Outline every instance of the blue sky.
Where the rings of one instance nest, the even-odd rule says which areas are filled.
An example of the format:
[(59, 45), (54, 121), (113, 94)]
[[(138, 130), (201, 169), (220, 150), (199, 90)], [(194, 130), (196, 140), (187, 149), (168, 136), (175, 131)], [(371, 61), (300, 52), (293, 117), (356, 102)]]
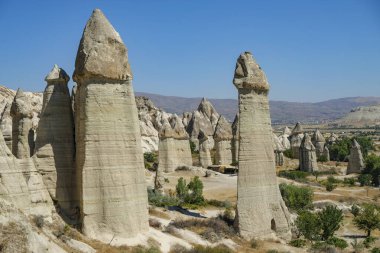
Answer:
[(128, 46), (130, 62), (134, 76), (134, 91), (190, 97), (236, 98), (237, 92), (232, 82), (236, 58), (243, 51), (250, 50), (266, 73), (271, 86), (270, 99), (275, 100), (313, 102), (342, 97), (357, 96), (380, 96), (380, 0), (340, 0), (244, 1), (202, 0), (182, 1), (178, 0), (124, 1), (12, 1), (0, 0), (0, 84), (16, 89), (21, 86), (24, 90), (41, 91), (45, 88), (44, 77), (56, 62), (72, 76), (77, 49), (84, 26), (94, 8), (101, 8)]

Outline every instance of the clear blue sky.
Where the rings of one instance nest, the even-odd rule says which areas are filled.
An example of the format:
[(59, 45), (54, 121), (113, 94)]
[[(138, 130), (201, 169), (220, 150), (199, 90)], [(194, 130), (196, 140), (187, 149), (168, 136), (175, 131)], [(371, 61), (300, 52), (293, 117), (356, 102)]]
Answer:
[(380, 0), (340, 0), (244, 1), (199, 0), (185, 1), (176, 0), (128, 1), (15, 1), (0, 0), (0, 84), (16, 89), (20, 87), (25, 90), (42, 91), (45, 86), (44, 78), (55, 62), (72, 76), (77, 48), (86, 22), (94, 8), (101, 8), (128, 46), (131, 67), (134, 74), (134, 87), (135, 91), (190, 97), (235, 98), (237, 93), (231, 82), (237, 57), (243, 51), (250, 50), (266, 73), (271, 85), (270, 99), (277, 100), (311, 102), (350, 96), (380, 96)]

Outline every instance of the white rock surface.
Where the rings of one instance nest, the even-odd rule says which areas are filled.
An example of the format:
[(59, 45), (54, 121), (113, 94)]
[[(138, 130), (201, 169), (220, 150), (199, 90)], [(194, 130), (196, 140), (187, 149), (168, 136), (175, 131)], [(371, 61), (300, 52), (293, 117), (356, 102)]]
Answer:
[(83, 233), (92, 238), (110, 242), (115, 236), (129, 238), (148, 230), (148, 207), (144, 171), (144, 165), (138, 114), (132, 84), (132, 74), (128, 63), (127, 50), (121, 38), (100, 10), (95, 9), (86, 25), (78, 50), (73, 78), (77, 85), (75, 100), (76, 160), (79, 177), (81, 216)]
[(241, 235), (245, 238), (250, 239), (256, 237), (266, 237), (274, 232), (287, 239), (290, 239), (289, 214), (280, 194), (277, 182), (275, 170), (275, 164), (272, 140), (272, 130), (269, 112), (269, 104), (267, 95), (269, 90), (269, 86), (265, 74), (254, 60), (251, 53), (245, 52), (239, 56), (237, 61), (233, 83), (239, 91), (239, 130), (240, 136), (239, 159), (237, 214), (235, 224), (238, 228)]

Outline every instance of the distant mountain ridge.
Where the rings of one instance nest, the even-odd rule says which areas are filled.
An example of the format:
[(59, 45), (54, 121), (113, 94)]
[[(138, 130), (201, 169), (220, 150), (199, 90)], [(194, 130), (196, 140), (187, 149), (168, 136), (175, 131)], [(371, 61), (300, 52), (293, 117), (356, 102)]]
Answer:
[[(310, 123), (318, 123), (331, 122), (343, 117), (354, 108), (361, 106), (370, 106), (380, 104), (380, 97), (348, 97), (346, 98), (342, 98), (313, 103), (290, 102), (284, 101), (270, 101), (270, 107), (272, 122), (274, 124), (293, 124), (297, 122)], [(156, 106), (168, 112), (180, 114), (196, 110), (202, 98), (201, 97), (189, 98), (174, 96), (167, 96), (142, 92), (136, 92), (136, 96), (145, 96), (151, 99)], [(238, 107), (238, 103), (236, 99), (217, 99), (207, 98), (214, 106), (218, 112), (226, 117), (231, 121), (233, 120), (237, 112)]]

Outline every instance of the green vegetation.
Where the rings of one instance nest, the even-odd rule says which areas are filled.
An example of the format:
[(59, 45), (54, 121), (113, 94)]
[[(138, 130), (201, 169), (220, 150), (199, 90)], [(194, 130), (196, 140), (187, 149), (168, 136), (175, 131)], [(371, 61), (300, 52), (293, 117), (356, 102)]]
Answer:
[(154, 163), (158, 163), (157, 154), (152, 152), (148, 152), (144, 153), (144, 162), (145, 168), (150, 170), (154, 170), (154, 166), (153, 165)]
[(191, 152), (193, 154), (198, 154), (199, 152), (200, 151), (196, 151), (196, 146), (194, 142), (190, 140), (189, 141)]
[(279, 175), (279, 177), (287, 178), (293, 180), (300, 182), (305, 182), (307, 181), (306, 177), (310, 175), (310, 173), (302, 171), (296, 170), (292, 170), (290, 171), (280, 171), (278, 175)]
[(306, 241), (302, 239), (295, 239), (291, 241), (290, 241), (289, 245), (294, 246), (292, 247), (302, 248), (306, 246)]
[(283, 154), (285, 157), (292, 159), (294, 158), (293, 154), (291, 149), (288, 149), (284, 151)]
[(286, 206), (292, 210), (299, 211), (304, 209), (308, 209), (312, 207), (313, 192), (311, 188), (307, 187), (299, 187), (294, 185), (290, 185), (282, 183), (281, 185), (280, 183), (280, 191), (286, 205)]
[(367, 233), (367, 237), (371, 237), (371, 232), (376, 229), (380, 229), (380, 209), (377, 205), (371, 204), (363, 204), (362, 208), (354, 219), (353, 221), (355, 225), (358, 229), (363, 230)]
[(330, 153), (330, 159), (334, 161), (345, 161), (346, 158), (349, 154), (352, 141), (354, 139), (358, 142), (361, 147), (362, 153), (364, 158), (366, 158), (368, 154), (369, 151), (374, 149), (374, 144), (371, 138), (366, 136), (357, 136), (352, 138), (344, 137), (333, 144), (329, 147)]
[(321, 163), (326, 162), (329, 160), (327, 160), (327, 156), (325, 155), (320, 155), (317, 160), (319, 162), (323, 162)]
[(295, 222), (295, 224), (298, 230), (299, 236), (304, 236), (304, 238), (313, 241), (317, 241), (322, 240), (329, 244), (333, 241), (337, 241), (336, 239), (332, 239), (335, 232), (339, 229), (343, 219), (343, 214), (341, 210), (334, 206), (327, 206), (317, 213), (313, 213), (309, 211), (301, 211)]
[(358, 178), (358, 182), (359, 182), (361, 186), (370, 186), (372, 183), (373, 179), (372, 175), (368, 174), (360, 174)]
[(168, 195), (163, 195), (159, 192), (154, 190), (155, 189), (148, 188), (148, 203), (154, 206), (160, 207), (177, 206), (179, 203), (178, 199), (176, 197), (166, 196)]
[(369, 154), (365, 160), (365, 168), (363, 172), (364, 174), (371, 175), (372, 177), (371, 181), (375, 186), (379, 186), (380, 167), (380, 156), (377, 156), (373, 154)]

